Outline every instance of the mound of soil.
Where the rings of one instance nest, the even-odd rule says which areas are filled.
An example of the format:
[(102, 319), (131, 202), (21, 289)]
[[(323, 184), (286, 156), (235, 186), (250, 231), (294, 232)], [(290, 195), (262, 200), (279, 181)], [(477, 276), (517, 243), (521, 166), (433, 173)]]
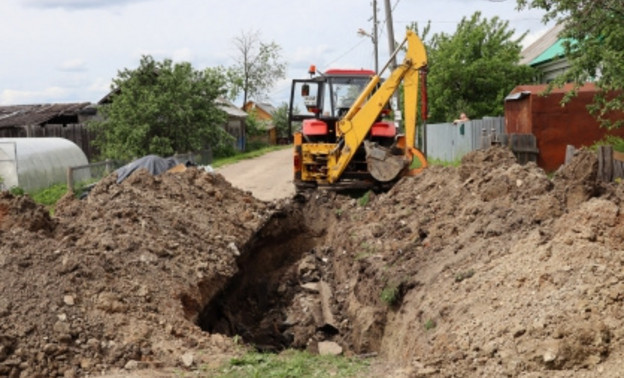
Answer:
[(518, 165), (508, 149), (494, 148), (465, 155), (460, 168), (432, 167), (416, 177), (402, 179), (386, 194), (370, 194), (368, 202), (327, 192), (310, 192), (282, 202), (263, 202), (231, 186), (223, 177), (194, 169), (154, 176), (140, 170), (119, 185), (114, 174), (98, 184), (83, 202), (68, 196), (58, 203), (54, 219), (26, 197), (0, 196), (0, 293), (0, 376), (84, 376), (116, 371), (127, 374), (138, 369), (199, 368), (240, 352), (238, 339), (266, 352), (295, 348), (363, 356), (378, 356), (379, 365), (370, 374), (382, 376), (618, 376), (623, 353), (624, 256), (621, 252), (624, 228), (621, 210), (624, 191), (619, 185), (597, 183), (595, 155), (583, 150), (551, 179), (534, 164)]
[(3, 278), (0, 283), (0, 375), (21, 376), (68, 376), (93, 374), (114, 368), (175, 366), (182, 364), (181, 356), (190, 348), (202, 350), (208, 359), (228, 352), (232, 342), (222, 337), (211, 337), (194, 325), (204, 301), (220, 290), (237, 271), (236, 259), (245, 245), (272, 215), (270, 206), (234, 188), (220, 176), (191, 169), (181, 173), (168, 173), (155, 177), (141, 170), (118, 186), (113, 175), (100, 182), (84, 202), (67, 197), (58, 204), (55, 222), (50, 221), (45, 210), (26, 198), (3, 194), (0, 205), (4, 209), (1, 224), (0, 268)]
[(364, 209), (353, 202), (341, 206), (342, 221), (336, 223), (326, 241), (331, 247), (332, 272), (341, 301), (335, 303), (337, 313), (343, 314), (348, 321), (341, 331), (348, 349), (358, 353), (378, 352), (386, 360), (406, 365), (405, 374), (433, 374), (441, 376), (515, 376), (530, 373), (569, 376), (618, 376), (622, 361), (623, 343), (622, 303), (624, 292), (624, 278), (622, 271), (621, 235), (624, 229), (621, 187), (596, 183), (595, 154), (583, 151), (551, 181), (535, 164), (517, 165), (508, 149), (494, 148), (466, 155), (459, 169), (433, 167), (417, 177), (403, 179), (389, 192), (374, 198)]

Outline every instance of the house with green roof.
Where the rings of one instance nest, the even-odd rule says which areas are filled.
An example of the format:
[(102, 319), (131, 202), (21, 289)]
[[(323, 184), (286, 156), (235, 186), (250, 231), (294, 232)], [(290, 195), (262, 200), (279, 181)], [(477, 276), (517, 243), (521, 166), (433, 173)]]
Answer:
[(519, 64), (526, 64), (534, 68), (538, 71), (538, 75), (536, 79), (537, 83), (550, 83), (559, 75), (566, 71), (570, 66), (565, 56), (565, 49), (564, 44), (566, 39), (560, 38), (559, 35), (563, 28), (563, 24), (558, 24), (547, 32), (521, 52), (522, 57)]

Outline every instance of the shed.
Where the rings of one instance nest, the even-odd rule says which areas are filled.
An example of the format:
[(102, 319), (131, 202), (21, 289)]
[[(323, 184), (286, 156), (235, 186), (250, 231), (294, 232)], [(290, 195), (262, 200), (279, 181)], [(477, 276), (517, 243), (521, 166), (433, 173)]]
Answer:
[[(3, 189), (18, 187), (28, 191), (41, 189), (55, 184), (64, 183), (66, 179), (67, 168), (73, 166), (86, 165), (88, 161), (84, 153), (75, 143), (63, 138), (0, 138), (0, 174)], [(78, 180), (83, 181), (88, 179), (88, 172), (84, 172)]]
[(88, 157), (92, 157), (98, 153), (92, 144), (93, 134), (86, 127), (87, 122), (97, 117), (97, 109), (90, 102), (80, 103), (35, 104), (25, 105), (14, 105), (0, 106), (0, 137), (10, 138), (61, 137), (70, 140), (78, 145)]
[(543, 95), (548, 85), (527, 85), (517, 86), (505, 100), (505, 129), (507, 134), (533, 134), (536, 138), (538, 151), (537, 164), (547, 171), (553, 171), (559, 168), (565, 159), (566, 145), (573, 145), (578, 148), (591, 145), (608, 134), (624, 137), (624, 129), (609, 131), (600, 127), (598, 121), (587, 111), (587, 105), (593, 102), (594, 97), (598, 91), (595, 85), (590, 82), (578, 89), (578, 96), (574, 97), (565, 106), (561, 106), (561, 101), (566, 93), (573, 88), (572, 83), (554, 90), (548, 95)]

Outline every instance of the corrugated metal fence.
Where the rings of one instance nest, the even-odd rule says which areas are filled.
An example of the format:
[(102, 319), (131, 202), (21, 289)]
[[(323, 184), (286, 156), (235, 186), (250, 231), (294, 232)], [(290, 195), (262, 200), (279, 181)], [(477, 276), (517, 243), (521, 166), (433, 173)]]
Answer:
[(500, 138), (505, 132), (505, 128), (504, 117), (487, 117), (480, 120), (473, 120), (456, 124), (450, 123), (432, 124), (426, 125), (426, 152), (428, 160), (434, 159), (451, 162), (459, 159), (469, 152), (477, 149), (482, 148), (483, 139), (488, 137), (488, 142), (492, 137)]

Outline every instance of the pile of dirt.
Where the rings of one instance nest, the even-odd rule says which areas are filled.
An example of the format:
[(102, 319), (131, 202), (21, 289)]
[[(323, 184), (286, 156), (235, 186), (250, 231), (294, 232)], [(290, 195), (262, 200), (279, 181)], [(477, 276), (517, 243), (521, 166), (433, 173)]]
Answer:
[(543, 372), (594, 376), (617, 375), (622, 362), (623, 346), (624, 255), (621, 250), (624, 221), (621, 214), (622, 187), (596, 182), (596, 159), (594, 153), (582, 151), (551, 180), (534, 164), (518, 165), (510, 152), (502, 147), (468, 154), (459, 168), (432, 167), (416, 178), (404, 178), (390, 192), (376, 197), (364, 208), (353, 202), (338, 204), (341, 217), (326, 240), (332, 251), (326, 258), (332, 260), (331, 274), (338, 299), (335, 311), (348, 319), (340, 333), (345, 336), (346, 348), (357, 353), (378, 353), (386, 360), (405, 365), (405, 374), (452, 376), (515, 376), (532, 372)]
[(624, 255), (621, 250), (624, 228), (621, 210), (624, 191), (619, 185), (596, 182), (596, 156), (584, 150), (551, 178), (534, 164), (518, 165), (508, 149), (494, 148), (465, 155), (461, 167), (432, 167), (416, 177), (402, 179), (391, 191), (358, 199), (327, 192), (312, 192), (279, 202), (263, 202), (232, 186), (220, 176), (195, 169), (153, 176), (140, 170), (118, 185), (113, 175), (100, 182), (83, 202), (68, 196), (58, 204), (54, 219), (26, 197), (0, 196), (0, 293), (0, 376), (81, 376), (121, 370), (180, 368), (197, 369), (204, 364), (213, 365), (240, 351), (235, 345), (239, 339), (267, 352), (291, 348), (363, 356), (379, 356), (377, 375), (491, 376), (544, 375), (605, 376), (622, 366), (623, 345)]
[[(195, 324), (200, 311), (210, 297), (219, 291), (237, 271), (236, 259), (247, 243), (275, 212), (272, 207), (233, 187), (220, 176), (193, 169), (180, 173), (169, 173), (154, 177), (145, 171), (137, 172), (121, 184), (116, 184), (114, 175), (100, 182), (84, 202), (69, 196), (58, 203), (54, 222), (49, 217), (46, 211), (25, 197), (13, 197), (5, 192), (0, 200), (3, 215), (0, 221), (0, 270), (2, 274), (0, 285), (0, 375), (19, 376), (68, 376), (93, 374), (116, 368), (139, 368), (199, 364), (229, 351), (232, 344), (229, 339), (204, 333)], [(189, 349), (201, 350), (204, 356), (183, 357)]]

